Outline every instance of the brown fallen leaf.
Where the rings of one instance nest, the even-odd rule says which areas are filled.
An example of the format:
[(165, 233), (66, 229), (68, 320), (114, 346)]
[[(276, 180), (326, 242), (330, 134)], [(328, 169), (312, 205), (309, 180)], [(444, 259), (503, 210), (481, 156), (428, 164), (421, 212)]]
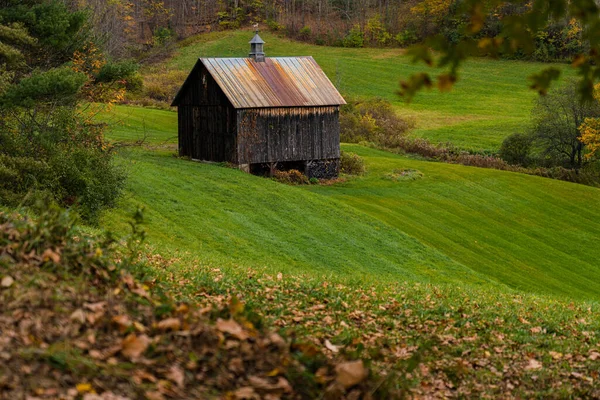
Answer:
[(95, 393), (87, 393), (83, 396), (82, 400), (129, 400), (129, 398), (114, 394), (115, 393), (109, 392), (105, 392), (101, 394), (100, 395)]
[(86, 320), (86, 316), (85, 312), (81, 309), (76, 309), (70, 316), (70, 320), (73, 321), (77, 322), (81, 324), (84, 324)]
[(600, 353), (595, 351), (591, 351), (589, 355), (589, 360), (594, 361), (600, 359)]
[(143, 370), (138, 370), (134, 372), (133, 376), (133, 380), (136, 384), (140, 385), (145, 381), (151, 382), (153, 383), (157, 382), (157, 378), (153, 375)]
[(6, 276), (1, 280), (0, 285), (0, 286), (4, 288), (8, 288), (12, 286), (14, 282), (14, 279), (10, 276)]
[(131, 327), (132, 323), (127, 315), (119, 315), (112, 318), (112, 322), (118, 326), (120, 331), (123, 332), (127, 331), (127, 329)]
[(164, 400), (165, 398), (160, 392), (156, 391), (148, 391), (144, 393), (145, 397), (149, 400)]
[(157, 325), (158, 330), (166, 331), (170, 330), (173, 331), (177, 331), (181, 328), (181, 323), (179, 319), (177, 318), (169, 318), (159, 322)]
[(177, 365), (173, 365), (170, 369), (168, 375), (167, 373), (167, 378), (177, 384), (179, 388), (184, 388), (185, 384), (185, 374), (182, 368)]
[(221, 332), (226, 333), (242, 341), (248, 339), (248, 335), (238, 323), (232, 319), (228, 320), (224, 320), (219, 318), (216, 323), (216, 328)]
[(131, 292), (138, 295), (139, 296), (147, 299), (150, 300), (150, 296), (149, 293), (143, 288), (139, 287), (137, 288), (131, 289)]
[(268, 380), (257, 376), (248, 376), (248, 382), (257, 390), (265, 392), (276, 392), (291, 393), (293, 389), (285, 378), (279, 376), (277, 383), (272, 383)]
[(524, 369), (529, 371), (533, 370), (537, 370), (542, 369), (543, 365), (542, 363), (534, 359), (529, 359), (527, 364)]
[(122, 346), (121, 353), (126, 357), (132, 360), (138, 359), (146, 350), (151, 342), (151, 340), (148, 336), (144, 335), (139, 336), (139, 337), (134, 334), (131, 334), (122, 341)]
[(105, 308), (107, 304), (105, 301), (101, 301), (103, 302), (91, 303), (85, 303), (84, 306), (87, 309), (93, 312), (99, 312), (104, 311)]
[(336, 366), (335, 370), (337, 375), (336, 378), (336, 382), (343, 386), (345, 388), (349, 388), (361, 382), (368, 377), (368, 369), (366, 369), (362, 360), (357, 361), (349, 362), (342, 363)]
[(236, 390), (233, 394), (233, 395), (236, 400), (256, 400), (260, 399), (260, 397), (254, 390), (254, 388), (250, 387), (243, 387)]
[(46, 249), (42, 255), (42, 259), (46, 262), (51, 260), (53, 263), (58, 264), (59, 263), (61, 258), (60, 255), (51, 249)]
[(339, 351), (339, 346), (336, 346), (332, 344), (329, 340), (325, 340), (325, 347), (332, 352), (337, 354)]

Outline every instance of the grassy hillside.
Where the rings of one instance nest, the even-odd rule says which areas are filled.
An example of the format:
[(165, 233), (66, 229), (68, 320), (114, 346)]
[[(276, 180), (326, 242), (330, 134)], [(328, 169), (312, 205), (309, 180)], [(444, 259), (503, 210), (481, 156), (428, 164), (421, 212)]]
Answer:
[[(355, 151), (366, 159), (369, 171), (365, 178), (354, 180), (342, 186), (309, 188), (315, 192), (343, 202), (419, 239), (466, 266), (517, 289), (529, 292), (555, 293), (579, 297), (592, 296), (599, 299), (600, 279), (600, 248), (597, 244), (600, 237), (600, 211), (595, 205), (600, 204), (600, 189), (514, 173), (453, 165), (419, 161), (357, 146), (343, 146), (347, 150)], [(424, 177), (413, 181), (389, 179), (389, 174), (396, 170), (419, 170)]]
[[(519, 290), (565, 295), (577, 298), (600, 299), (600, 248), (596, 245), (600, 234), (600, 210), (592, 206), (600, 203), (600, 190), (580, 185), (512, 173), (416, 160), (358, 146), (344, 145), (345, 150), (357, 152), (367, 160), (367, 176), (332, 186), (289, 187), (223, 167), (189, 162), (173, 158), (177, 114), (163, 111), (118, 106), (113, 118), (120, 119), (132, 115), (126, 124), (116, 125), (113, 138), (137, 138), (142, 129), (139, 121), (146, 120), (148, 141), (163, 150), (135, 150), (120, 154), (130, 171), (129, 196), (118, 211), (109, 213), (104, 222), (117, 229), (124, 229), (124, 219), (139, 203), (147, 208), (149, 239), (156, 247), (198, 263), (233, 266), (267, 267), (271, 270), (309, 271), (383, 280), (410, 279), (447, 282), (458, 281), (469, 275), (467, 282), (480, 283), (487, 278)], [(397, 170), (419, 170), (423, 178), (405, 181)]]
[[(504, 137), (524, 128), (528, 121), (535, 93), (528, 88), (528, 78), (533, 72), (538, 72), (548, 65), (533, 63), (479, 59), (472, 60), (466, 64), (461, 73), (461, 80), (449, 94), (436, 91), (422, 91), (409, 106), (396, 95), (400, 79), (405, 79), (413, 73), (427, 70), (427, 66), (411, 64), (411, 59), (396, 49), (354, 49), (314, 46), (283, 39), (266, 32), (261, 34), (267, 43), (265, 49), (268, 56), (289, 56), (312, 55), (344, 94), (354, 96), (378, 96), (391, 101), (398, 109), (401, 114), (414, 118), (417, 123), (416, 135), (425, 137), (435, 142), (449, 142), (462, 147), (481, 150), (497, 149)], [(171, 67), (186, 71), (191, 70), (198, 57), (244, 57), (248, 52), (248, 42), (251, 34), (247, 30), (203, 35), (181, 47), (176, 55), (170, 62)], [(568, 67), (564, 67), (565, 74), (572, 74)]]
[(266, 267), (272, 272), (285, 272), (330, 274), (354, 278), (376, 278), (382, 281), (410, 280), (444, 282), (464, 282), (483, 283), (485, 278), (398, 230), (341, 203), (298, 188), (290, 187), (221, 166), (201, 164), (182, 160), (172, 157), (172, 152), (135, 150), (122, 155), (131, 173), (129, 187), (131, 195), (118, 211), (112, 213), (105, 222), (118, 230), (125, 229), (122, 223), (140, 205), (146, 207), (147, 229), (151, 241), (162, 253), (166, 249), (190, 262), (223, 267)]

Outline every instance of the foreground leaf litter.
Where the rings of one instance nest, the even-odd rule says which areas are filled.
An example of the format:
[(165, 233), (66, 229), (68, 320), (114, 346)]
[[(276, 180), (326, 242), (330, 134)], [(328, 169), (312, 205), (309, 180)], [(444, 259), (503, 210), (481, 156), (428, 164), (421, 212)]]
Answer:
[(89, 237), (74, 230), (65, 214), (53, 210), (36, 222), (18, 215), (0, 214), (0, 398), (126, 399), (211, 398), (238, 399), (319, 398), (336, 399), (464, 397), (496, 398), (527, 397), (600, 397), (600, 323), (596, 304), (560, 302), (549, 298), (407, 283), (361, 289), (354, 285), (300, 276), (269, 275), (260, 271), (242, 270), (232, 273), (197, 265), (185, 271), (153, 252), (133, 262), (102, 238)]

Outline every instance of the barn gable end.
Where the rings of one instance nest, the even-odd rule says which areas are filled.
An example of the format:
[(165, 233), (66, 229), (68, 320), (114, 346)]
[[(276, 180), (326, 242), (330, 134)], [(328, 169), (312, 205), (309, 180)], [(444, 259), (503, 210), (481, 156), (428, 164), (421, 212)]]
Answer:
[(216, 82), (202, 63), (199, 60), (179, 92), (173, 104), (178, 106), (178, 122), (179, 152), (180, 156), (186, 156), (195, 159), (207, 161), (225, 161), (237, 163), (236, 135), (237, 121), (236, 111)]

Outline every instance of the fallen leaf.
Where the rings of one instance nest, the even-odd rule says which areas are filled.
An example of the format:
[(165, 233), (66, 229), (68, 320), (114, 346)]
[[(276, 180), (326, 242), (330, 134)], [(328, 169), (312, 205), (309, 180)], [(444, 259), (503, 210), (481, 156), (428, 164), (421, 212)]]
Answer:
[(159, 322), (157, 325), (158, 329), (164, 331), (172, 330), (173, 331), (177, 331), (181, 328), (181, 323), (179, 319), (177, 318), (170, 318)]
[(136, 384), (140, 385), (145, 381), (155, 383), (157, 380), (155, 376), (143, 370), (136, 370), (133, 375), (133, 379)]
[(228, 334), (240, 340), (246, 340), (248, 337), (247, 333), (245, 333), (242, 327), (236, 321), (232, 320), (224, 320), (219, 318), (216, 323), (216, 328), (220, 331)]
[(553, 351), (549, 351), (549, 355), (554, 359), (557, 360), (562, 358), (563, 356), (563, 354), (558, 352)]
[(336, 377), (336, 381), (345, 388), (349, 388), (361, 382), (368, 377), (368, 370), (366, 369), (362, 360), (357, 361), (349, 362), (342, 363), (336, 366), (335, 370), (337, 375)]
[(332, 344), (329, 340), (325, 340), (325, 347), (329, 350), (334, 353), (338, 353), (339, 351), (339, 347)]
[(138, 359), (146, 350), (151, 342), (150, 338), (146, 335), (142, 335), (138, 337), (134, 334), (131, 334), (125, 338), (122, 343), (122, 347), (121, 351), (124, 356), (132, 360)]
[(253, 400), (258, 399), (261, 397), (255, 392), (254, 388), (250, 387), (243, 387), (236, 390), (233, 394), (235, 399), (238, 400)]
[(156, 391), (146, 391), (145, 394), (146, 399), (151, 400), (164, 400), (164, 397), (160, 392)]
[(51, 260), (53, 263), (58, 264), (60, 261), (60, 255), (55, 252), (51, 249), (46, 249), (42, 255), (42, 259), (46, 262)]
[(141, 288), (134, 288), (136, 289), (131, 289), (131, 292), (138, 295), (139, 296), (148, 299), (150, 299), (150, 295), (149, 294), (145, 289)]
[(528, 363), (525, 367), (525, 370), (529, 370), (527, 371), (534, 370), (538, 370), (542, 368), (543, 367), (542, 363), (534, 359), (529, 359)]
[(121, 332), (125, 332), (132, 324), (128, 316), (126, 315), (121, 315), (113, 317), (112, 322), (118, 326)]
[(81, 394), (85, 393), (89, 393), (93, 391), (93, 388), (91, 384), (87, 383), (79, 383), (81, 384), (77, 384), (76, 387), (77, 392)]
[(0, 284), (0, 286), (4, 288), (8, 288), (12, 286), (14, 282), (14, 279), (10, 276), (5, 276), (2, 280)]
[(86, 316), (84, 311), (81, 309), (77, 309), (77, 310), (73, 312), (70, 316), (70, 320), (77, 322), (81, 324), (84, 324), (86, 320)]
[(597, 351), (592, 351), (589, 356), (589, 360), (594, 361), (600, 359), (600, 353), (596, 352)]
[(278, 392), (291, 393), (292, 389), (288, 381), (284, 377), (279, 377), (277, 383), (272, 383), (268, 380), (257, 376), (248, 376), (248, 382), (256, 389), (260, 391), (271, 392)]
[(104, 311), (105, 308), (107, 304), (104, 300), (103, 302), (91, 303), (85, 303), (84, 306), (87, 309), (93, 312), (99, 312)]
[(142, 333), (146, 331), (146, 329), (144, 325), (136, 321), (134, 321), (133, 324), (136, 330)]
[(542, 328), (538, 326), (539, 327), (534, 327), (530, 329), (531, 333), (538, 334), (536, 333), (540, 333), (542, 332)]
[(167, 378), (177, 384), (179, 388), (184, 388), (185, 374), (183, 370), (179, 367), (179, 366), (175, 365), (170, 368), (168, 375), (167, 373)]
[(280, 281), (283, 279), (283, 275), (282, 273), (278, 273), (277, 276), (277, 280)]

